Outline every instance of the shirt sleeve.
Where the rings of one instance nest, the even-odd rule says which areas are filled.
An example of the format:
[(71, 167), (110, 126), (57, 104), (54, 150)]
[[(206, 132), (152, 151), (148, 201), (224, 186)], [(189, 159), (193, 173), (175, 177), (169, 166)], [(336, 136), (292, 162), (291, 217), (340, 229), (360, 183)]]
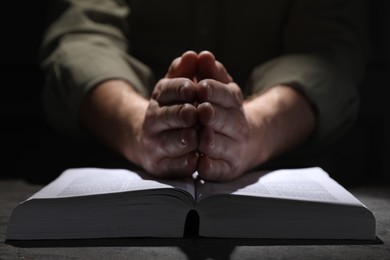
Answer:
[(152, 76), (150, 69), (128, 54), (129, 45), (126, 37), (127, 33), (129, 8), (126, 4), (119, 0), (112, 1), (108, 0), (68, 0), (56, 1), (51, 1), (50, 12), (56, 14), (49, 25), (43, 39), (41, 51), (41, 66), (46, 79), (45, 85), (42, 94), (43, 107), (49, 123), (57, 130), (69, 136), (78, 137), (83, 135), (79, 122), (79, 108), (83, 98), (89, 90), (101, 82), (110, 79), (121, 79), (127, 81), (140, 93), (145, 96), (149, 93), (147, 87), (151, 86)]
[(365, 37), (364, 10), (364, 1), (354, 0), (331, 0), (323, 1), (297, 0), (292, 2), (291, 10), (283, 32), (283, 50), (284, 54), (256, 67), (251, 75), (250, 84), (253, 92), (259, 92), (279, 84), (291, 86), (304, 95), (312, 104), (317, 114), (317, 127), (309, 143), (324, 144), (334, 141), (348, 131), (353, 125), (357, 117), (359, 101), (358, 87), (364, 71), (367, 50)]

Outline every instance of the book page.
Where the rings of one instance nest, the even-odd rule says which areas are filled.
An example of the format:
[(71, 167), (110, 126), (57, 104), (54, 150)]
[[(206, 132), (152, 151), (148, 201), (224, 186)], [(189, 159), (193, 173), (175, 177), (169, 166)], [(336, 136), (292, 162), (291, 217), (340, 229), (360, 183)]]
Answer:
[(315, 201), (344, 204), (361, 205), (359, 201), (343, 187), (336, 182), (324, 171), (321, 168), (316, 167), (312, 168), (279, 170), (266, 172), (267, 171), (249, 173), (231, 182), (225, 183), (216, 183), (201, 181), (197, 182), (198, 201), (213, 195), (220, 194), (230, 194), (250, 196), (276, 198), (297, 200), (310, 201)]
[(48, 198), (67, 197), (91, 195), (109, 193), (133, 191), (142, 190), (175, 188), (186, 191), (191, 194), (194, 199), (195, 197), (195, 190), (192, 178), (176, 180), (168, 180), (152, 179), (149, 175), (135, 172), (123, 169), (82, 168), (76, 168), (64, 171), (58, 178), (31, 197), (30, 199), (37, 198)]

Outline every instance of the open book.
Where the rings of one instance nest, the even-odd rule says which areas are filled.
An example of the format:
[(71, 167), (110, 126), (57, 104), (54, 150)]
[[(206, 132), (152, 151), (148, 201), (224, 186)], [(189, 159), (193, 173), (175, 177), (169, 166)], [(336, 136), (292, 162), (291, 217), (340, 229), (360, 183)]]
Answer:
[(285, 239), (355, 239), (374, 240), (376, 223), (373, 213), (350, 193), (332, 179), (320, 168), (311, 168), (256, 172), (249, 173), (236, 180), (226, 183), (215, 183), (202, 181), (194, 174), (193, 178), (175, 180), (155, 179), (147, 175), (122, 169), (79, 168), (66, 170), (61, 176), (15, 208), (11, 216), (7, 232), (7, 240), (61, 239), (127, 237), (183, 237), (188, 212), (197, 212), (199, 235), (206, 237), (276, 238)]

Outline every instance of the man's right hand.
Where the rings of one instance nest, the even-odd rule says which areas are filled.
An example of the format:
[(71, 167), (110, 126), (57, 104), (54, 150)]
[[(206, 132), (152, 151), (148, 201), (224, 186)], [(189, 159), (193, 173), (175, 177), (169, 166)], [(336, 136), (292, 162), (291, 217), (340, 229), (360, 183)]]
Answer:
[(193, 103), (196, 101), (196, 87), (193, 81), (196, 75), (197, 69), (197, 53), (189, 51), (173, 61), (168, 70), (166, 76), (157, 83), (153, 92), (145, 117), (141, 133), (140, 143), (146, 154), (144, 155), (143, 166), (148, 172), (154, 175), (166, 177), (188, 176), (196, 171), (198, 160), (198, 153), (196, 152), (198, 144), (198, 135), (195, 127), (197, 123), (197, 110)]
[(81, 121), (84, 127), (99, 139), (118, 152), (130, 161), (141, 166), (152, 175), (159, 177), (174, 177), (189, 176), (196, 171), (198, 156), (196, 152), (198, 141), (195, 126), (197, 119), (197, 113), (194, 104), (196, 97), (196, 88), (193, 80), (196, 74), (197, 54), (193, 52), (188, 52), (173, 61), (165, 77), (156, 84), (151, 100), (147, 100), (135, 91), (129, 83), (119, 80), (108, 80), (95, 87), (83, 101), (81, 108)]
[(193, 81), (195, 77), (197, 69), (197, 53), (189, 51), (173, 61), (167, 72), (166, 76), (157, 83), (152, 94), (139, 137), (139, 143), (144, 154), (142, 161), (142, 165), (150, 174), (162, 177), (173, 177), (188, 176), (196, 171), (198, 160), (198, 153), (196, 152), (198, 144), (198, 135), (195, 127), (197, 123), (197, 110), (193, 103), (196, 101), (196, 87)]
[(148, 106), (140, 134), (139, 139), (140, 149), (143, 153), (142, 165), (150, 174), (161, 177), (171, 177), (188, 176), (196, 171), (198, 156), (196, 152), (198, 141), (197, 132), (195, 128), (197, 121), (197, 109), (193, 104), (196, 97), (196, 91), (195, 84), (187, 78), (164, 78), (157, 83), (156, 87)]

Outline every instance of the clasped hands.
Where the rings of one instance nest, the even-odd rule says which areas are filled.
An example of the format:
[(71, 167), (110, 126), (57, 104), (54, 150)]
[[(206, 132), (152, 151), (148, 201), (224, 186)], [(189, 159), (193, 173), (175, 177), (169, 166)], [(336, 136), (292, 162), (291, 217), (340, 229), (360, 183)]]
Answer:
[(221, 63), (217, 61), (212, 53), (205, 51), (199, 54), (189, 51), (173, 61), (165, 77), (157, 83), (154, 90), (146, 112), (139, 138), (140, 150), (143, 154), (142, 166), (151, 174), (160, 177), (180, 177), (189, 176), (197, 170), (202, 179), (214, 181), (225, 181), (233, 179), (240, 175), (245, 171), (248, 164), (246, 150), (250, 142), (250, 125), (244, 113), (243, 106), (243, 95), (239, 86), (234, 82)]
[(192, 175), (196, 170), (204, 180), (215, 181), (228, 181), (238, 177), (246, 171), (304, 142), (313, 133), (317, 120), (315, 110), (306, 97), (288, 85), (274, 85), (244, 101), (242, 93), (238, 85), (234, 82), (221, 63), (216, 60), (212, 53), (206, 52), (197, 53), (189, 51), (173, 61), (165, 77), (157, 83), (149, 101), (140, 95), (130, 83), (119, 79), (107, 80), (100, 83), (88, 93), (81, 104), (80, 111), (81, 126), (130, 161), (142, 167), (152, 175), (159, 177), (183, 177)]

